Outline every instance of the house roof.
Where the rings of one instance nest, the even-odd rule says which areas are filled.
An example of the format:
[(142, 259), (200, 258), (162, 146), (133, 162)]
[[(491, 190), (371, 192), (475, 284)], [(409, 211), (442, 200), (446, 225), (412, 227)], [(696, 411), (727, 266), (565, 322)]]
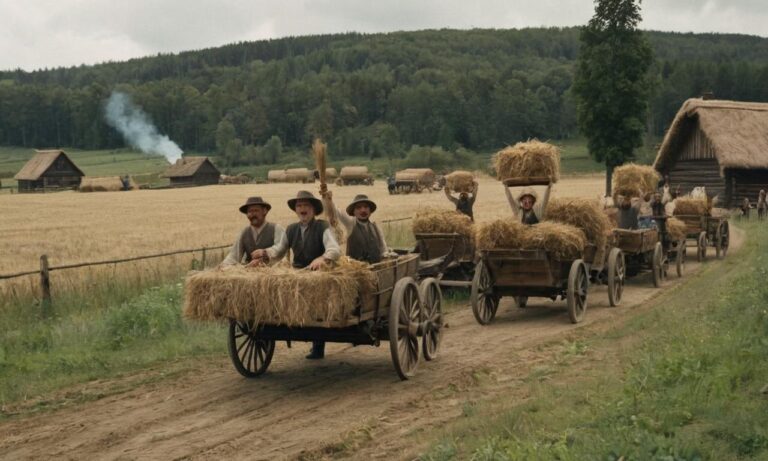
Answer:
[(13, 178), (17, 180), (30, 180), (34, 181), (39, 179), (51, 166), (59, 156), (64, 156), (80, 174), (80, 176), (84, 176), (84, 174), (62, 150), (45, 150), (41, 151), (37, 150), (35, 154), (22, 168)]
[(179, 159), (164, 172), (162, 176), (167, 178), (178, 177), (185, 177), (192, 176), (207, 162), (212, 168), (216, 169), (208, 157), (200, 156), (189, 156), (187, 157), (183, 157)]
[(721, 169), (730, 168), (748, 169), (753, 168), (768, 168), (768, 103), (741, 102), (722, 100), (705, 100), (696, 98), (687, 100), (681, 107), (666, 134), (658, 152), (654, 165), (657, 170), (667, 169), (677, 160), (682, 144), (697, 122), (714, 149), (715, 156)]

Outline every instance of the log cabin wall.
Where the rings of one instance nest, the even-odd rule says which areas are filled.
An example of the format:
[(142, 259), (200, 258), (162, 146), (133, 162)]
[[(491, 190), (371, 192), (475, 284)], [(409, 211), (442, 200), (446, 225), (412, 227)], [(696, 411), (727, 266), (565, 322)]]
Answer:
[(690, 131), (680, 148), (678, 159), (668, 172), (671, 187), (674, 191), (679, 185), (682, 195), (691, 192), (694, 187), (705, 186), (709, 196), (719, 195), (721, 200), (725, 200), (726, 185), (725, 180), (720, 173), (720, 168), (715, 156), (714, 149), (706, 136), (700, 129), (697, 122)]
[(749, 170), (743, 169), (737, 170), (727, 170), (727, 174), (732, 177), (731, 186), (731, 200), (729, 206), (733, 207), (739, 206), (744, 198), (748, 198), (753, 206), (756, 204), (760, 190), (764, 189), (768, 192), (768, 169), (753, 169)]

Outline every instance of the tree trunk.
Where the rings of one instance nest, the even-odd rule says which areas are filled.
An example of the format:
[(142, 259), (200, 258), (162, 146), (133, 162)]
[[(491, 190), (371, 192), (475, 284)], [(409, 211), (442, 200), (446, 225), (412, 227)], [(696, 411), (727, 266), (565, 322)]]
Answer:
[(605, 197), (607, 197), (611, 196), (612, 186), (612, 177), (615, 166), (608, 164), (606, 164), (606, 182)]

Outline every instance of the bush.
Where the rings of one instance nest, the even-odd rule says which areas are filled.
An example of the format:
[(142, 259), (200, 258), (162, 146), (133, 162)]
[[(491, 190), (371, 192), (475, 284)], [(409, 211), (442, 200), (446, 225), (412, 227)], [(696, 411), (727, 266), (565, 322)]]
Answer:
[(179, 286), (153, 288), (133, 299), (118, 306), (109, 308), (105, 314), (105, 334), (107, 342), (112, 348), (117, 349), (125, 346), (137, 339), (149, 339), (160, 338), (172, 331), (181, 327), (180, 290)]

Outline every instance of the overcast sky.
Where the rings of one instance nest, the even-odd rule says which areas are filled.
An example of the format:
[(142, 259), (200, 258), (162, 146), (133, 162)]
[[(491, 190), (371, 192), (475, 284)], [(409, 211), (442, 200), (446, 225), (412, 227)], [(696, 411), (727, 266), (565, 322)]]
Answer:
[[(380, 32), (434, 28), (512, 28), (546, 26), (567, 26), (584, 24), (593, 14), (594, 4), (591, 0), (264, 0), (149, 0), (117, 1), (95, 0), (0, 0), (0, 69), (22, 68), (26, 70), (121, 60), (164, 52), (173, 52), (217, 46), (233, 42), (299, 35), (353, 31)], [(768, 0), (646, 0), (642, 2), (644, 20), (641, 28), (666, 31), (739, 33), (768, 36)]]

